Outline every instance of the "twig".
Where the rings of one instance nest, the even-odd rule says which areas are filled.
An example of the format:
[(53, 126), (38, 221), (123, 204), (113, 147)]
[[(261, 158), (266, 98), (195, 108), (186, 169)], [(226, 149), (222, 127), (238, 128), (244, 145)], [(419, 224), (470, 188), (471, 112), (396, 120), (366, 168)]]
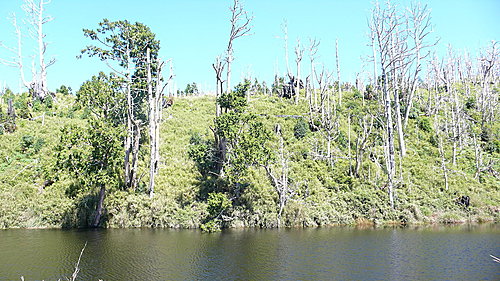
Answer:
[(81, 251), (80, 255), (77, 262), (75, 266), (75, 271), (74, 271), (70, 280), (73, 281), (75, 281), (80, 270), (79, 265), (81, 258), (85, 249), (87, 245), (87, 241)]

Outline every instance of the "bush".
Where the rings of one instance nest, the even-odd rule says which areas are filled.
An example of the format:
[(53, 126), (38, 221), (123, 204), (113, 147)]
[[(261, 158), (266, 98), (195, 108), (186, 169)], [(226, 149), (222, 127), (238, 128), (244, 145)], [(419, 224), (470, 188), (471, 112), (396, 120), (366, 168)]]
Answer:
[(429, 117), (422, 117), (418, 119), (418, 127), (422, 130), (426, 132), (432, 132), (432, 125)]
[(45, 142), (43, 138), (37, 138), (31, 135), (23, 135), (20, 142), (21, 152), (31, 155), (35, 154), (39, 152), (43, 146)]
[(309, 125), (307, 123), (303, 118), (299, 118), (301, 119), (298, 119), (294, 127), (294, 135), (297, 139), (301, 139), (305, 137), (310, 131)]

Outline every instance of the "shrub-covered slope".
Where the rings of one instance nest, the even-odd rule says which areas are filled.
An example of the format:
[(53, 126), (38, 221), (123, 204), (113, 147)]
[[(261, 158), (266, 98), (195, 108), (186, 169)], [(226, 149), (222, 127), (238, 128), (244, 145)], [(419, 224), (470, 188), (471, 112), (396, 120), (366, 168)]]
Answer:
[[(473, 221), (498, 221), (500, 205), (500, 181), (495, 171), (499, 171), (498, 124), (490, 127), (489, 138), (478, 139), (482, 159), (486, 162), (492, 160), (490, 167), (477, 175), (476, 150), (469, 144), (460, 148), (455, 165), (451, 163), (451, 146), (446, 140), (442, 142), (444, 155), (440, 154), (434, 119), (418, 112), (410, 119), (406, 130), (407, 154), (403, 159), (397, 158), (397, 175), (395, 208), (390, 208), (385, 182), (387, 178), (384, 167), (383, 129), (375, 114), (372, 131), (367, 140), (358, 174), (354, 173), (357, 153), (362, 136), (362, 124), (370, 121), (366, 113), (376, 111), (376, 101), (365, 100), (359, 94), (345, 92), (343, 105), (337, 109), (337, 125), (331, 145), (331, 160), (325, 159), (325, 139), (323, 133), (310, 125), (307, 103), (294, 104), (288, 100), (262, 95), (250, 96), (248, 111), (255, 114), (272, 135), (268, 144), (274, 155), (279, 151), (279, 140), (274, 131), (278, 123), (282, 134), (288, 170), (288, 199), (281, 215), (281, 224), (287, 226), (315, 226), (336, 224), (375, 223), (447, 223)], [(145, 194), (147, 179), (148, 147), (142, 147), (140, 168), (141, 182), (137, 190), (124, 190), (119, 186), (109, 186), (104, 203), (105, 217), (103, 227), (164, 227), (187, 228), (206, 226), (216, 217), (223, 227), (276, 227), (279, 209), (277, 192), (264, 168), (259, 165), (251, 166), (240, 182), (238, 193), (227, 194), (214, 183), (215, 175), (203, 174), (200, 166), (190, 154), (195, 143), (212, 143), (215, 111), (215, 98), (206, 96), (176, 98), (173, 107), (164, 110), (161, 128), (161, 162), (153, 199)], [(61, 96), (49, 107), (41, 107), (27, 116), (16, 118), (17, 129), (11, 133), (4, 131), (0, 135), (0, 228), (21, 227), (84, 227), (90, 225), (96, 206), (97, 190), (84, 187), (65, 171), (57, 168), (57, 152), (62, 128), (68, 125), (86, 127), (85, 111), (75, 107), (73, 96)], [(466, 195), (471, 200), (468, 207), (460, 202)], [(446, 166), (448, 190), (445, 185), (443, 160)], [(273, 156), (275, 168), (279, 168), (279, 157)], [(0, 105), (4, 116), (8, 105), (4, 102)]]

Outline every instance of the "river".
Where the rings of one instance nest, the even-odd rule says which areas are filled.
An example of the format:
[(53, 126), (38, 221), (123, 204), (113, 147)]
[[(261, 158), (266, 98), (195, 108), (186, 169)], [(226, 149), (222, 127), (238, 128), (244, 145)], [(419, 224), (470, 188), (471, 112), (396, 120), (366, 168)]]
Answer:
[(500, 264), (493, 262), (489, 255), (500, 256), (500, 227), (494, 224), (484, 225), (466, 225), (401, 228), (392, 227), (375, 228), (338, 227), (306, 229), (240, 229), (208, 234), (193, 230), (136, 229), (60, 230), (0, 230), (0, 280), (20, 280), (21, 275), (27, 280), (54, 280), (71, 276), (81, 250), (87, 244), (81, 259), (78, 280), (300, 280), (500, 280)]

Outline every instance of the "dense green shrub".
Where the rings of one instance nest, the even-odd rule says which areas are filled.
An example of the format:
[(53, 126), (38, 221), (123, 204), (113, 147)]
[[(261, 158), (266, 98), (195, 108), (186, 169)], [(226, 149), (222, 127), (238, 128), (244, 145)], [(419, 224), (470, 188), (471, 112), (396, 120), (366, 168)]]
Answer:
[(294, 135), (297, 139), (301, 139), (305, 137), (310, 131), (309, 125), (308, 124), (303, 118), (299, 118), (295, 124), (294, 129)]

